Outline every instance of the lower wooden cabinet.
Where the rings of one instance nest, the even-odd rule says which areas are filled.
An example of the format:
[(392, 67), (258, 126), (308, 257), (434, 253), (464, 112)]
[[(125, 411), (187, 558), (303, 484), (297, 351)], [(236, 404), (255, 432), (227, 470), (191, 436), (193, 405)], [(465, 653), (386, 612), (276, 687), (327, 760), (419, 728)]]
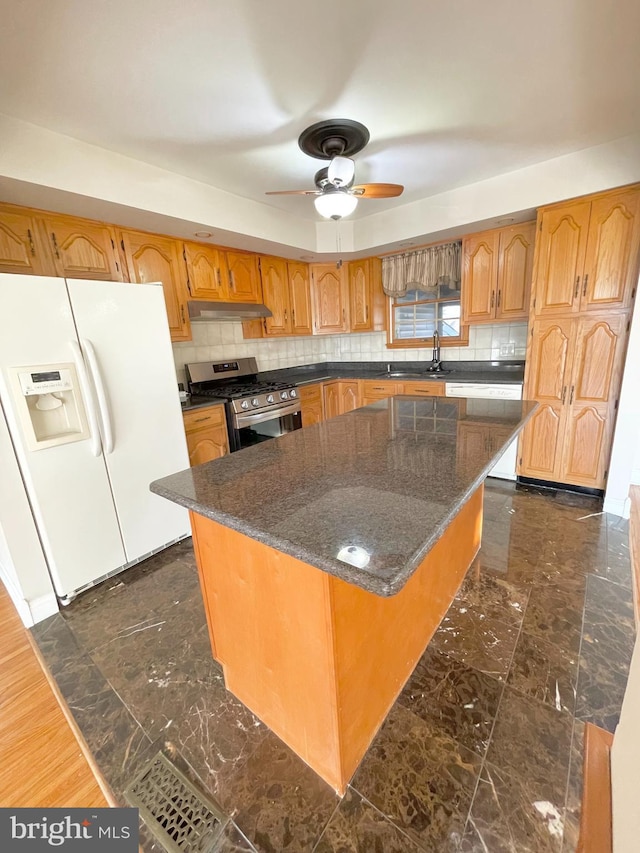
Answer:
[(403, 388), (404, 384), (386, 380), (381, 381), (373, 380), (362, 380), (361, 404), (364, 406), (395, 395), (404, 393)]
[(190, 465), (195, 466), (221, 457), (229, 453), (229, 445), (224, 406), (220, 405), (187, 411), (183, 415)]
[(324, 404), (324, 412), (325, 418), (331, 418), (358, 408), (360, 404), (359, 393), (359, 381), (338, 380), (334, 382), (326, 383), (323, 388)]
[(524, 395), (525, 399), (537, 400), (540, 405), (520, 437), (518, 474), (524, 476), (566, 484), (602, 489), (606, 482), (629, 323), (627, 313), (603, 315), (587, 315), (577, 318), (540, 319), (534, 322), (529, 350)]
[(323, 388), (321, 383), (298, 387), (298, 392), (301, 403), (301, 408), (302, 422), (303, 428), (324, 421), (324, 411)]

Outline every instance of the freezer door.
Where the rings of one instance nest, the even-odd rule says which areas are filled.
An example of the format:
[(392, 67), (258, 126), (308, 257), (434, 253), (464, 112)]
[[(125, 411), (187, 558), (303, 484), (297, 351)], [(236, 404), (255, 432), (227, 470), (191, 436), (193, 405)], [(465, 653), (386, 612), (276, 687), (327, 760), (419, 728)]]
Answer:
[[(57, 594), (63, 597), (123, 565), (126, 559), (103, 454), (96, 436), (35, 451), (29, 450), (24, 429), (18, 414), (18, 401), (12, 378), (12, 367), (74, 362), (72, 347), (77, 337), (64, 279), (2, 274), (0, 278), (0, 395), (17, 457)], [(86, 410), (90, 411), (92, 402), (82, 386), (79, 390)]]
[(189, 467), (189, 462), (162, 286), (153, 284), (137, 284), (68, 280), (68, 286), (79, 338), (96, 391), (105, 457), (128, 561), (132, 561), (190, 532), (187, 510), (149, 492), (151, 481)]

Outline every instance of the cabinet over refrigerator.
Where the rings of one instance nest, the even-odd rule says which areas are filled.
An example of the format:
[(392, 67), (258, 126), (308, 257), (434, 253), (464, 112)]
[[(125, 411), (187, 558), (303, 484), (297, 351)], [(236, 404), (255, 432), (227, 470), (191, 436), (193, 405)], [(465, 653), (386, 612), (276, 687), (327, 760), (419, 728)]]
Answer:
[[(64, 602), (93, 583), (190, 534), (187, 511), (167, 503), (149, 491), (149, 482), (189, 465), (163, 294), (161, 286), (10, 275), (0, 275), (0, 399), (4, 416), (0, 421), (0, 428), (8, 431), (56, 594)], [(0, 530), (5, 537), (27, 535), (27, 531), (8, 530), (0, 516)], [(12, 566), (19, 579), (22, 566)]]

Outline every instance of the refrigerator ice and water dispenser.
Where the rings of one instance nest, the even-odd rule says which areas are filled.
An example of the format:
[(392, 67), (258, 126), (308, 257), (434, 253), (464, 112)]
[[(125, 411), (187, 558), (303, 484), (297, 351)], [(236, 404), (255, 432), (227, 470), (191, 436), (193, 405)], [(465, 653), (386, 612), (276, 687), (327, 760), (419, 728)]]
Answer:
[(69, 363), (13, 368), (14, 391), (18, 402), (18, 410), (23, 428), (23, 432), (30, 450), (39, 450), (89, 438), (86, 414), (78, 386), (78, 380), (74, 364)]

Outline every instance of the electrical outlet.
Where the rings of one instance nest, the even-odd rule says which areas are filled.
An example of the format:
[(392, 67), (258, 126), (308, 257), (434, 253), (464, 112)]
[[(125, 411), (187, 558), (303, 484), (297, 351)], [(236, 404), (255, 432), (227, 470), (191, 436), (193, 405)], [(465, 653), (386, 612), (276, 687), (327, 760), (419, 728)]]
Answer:
[(509, 341), (511, 342), (504, 343), (500, 345), (500, 356), (515, 356), (515, 342)]

